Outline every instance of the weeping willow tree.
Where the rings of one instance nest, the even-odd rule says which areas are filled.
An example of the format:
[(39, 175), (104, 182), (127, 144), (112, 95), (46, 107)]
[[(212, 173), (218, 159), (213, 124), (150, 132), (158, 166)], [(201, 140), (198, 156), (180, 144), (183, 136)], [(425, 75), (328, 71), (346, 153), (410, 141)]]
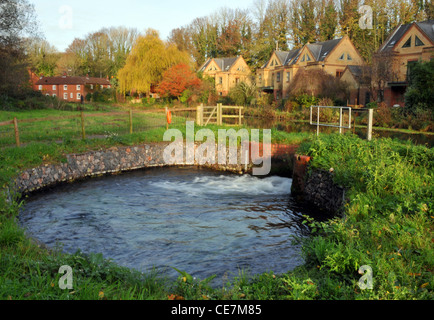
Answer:
[(124, 67), (118, 72), (119, 88), (120, 92), (124, 95), (127, 93), (134, 92), (141, 94), (145, 94), (149, 95), (150, 91), (152, 85), (156, 85), (161, 81), (163, 73), (171, 67), (180, 63), (190, 64), (191, 62), (188, 54), (177, 49), (176, 45), (171, 44), (167, 44), (160, 39), (157, 31), (149, 29), (145, 35), (138, 38), (130, 54), (127, 59)]

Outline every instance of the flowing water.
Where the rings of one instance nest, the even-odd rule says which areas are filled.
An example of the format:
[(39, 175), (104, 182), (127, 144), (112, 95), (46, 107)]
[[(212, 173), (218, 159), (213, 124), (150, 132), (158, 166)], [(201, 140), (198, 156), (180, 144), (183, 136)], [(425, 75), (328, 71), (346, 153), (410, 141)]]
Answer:
[(54, 190), (30, 197), (19, 217), (22, 225), (31, 236), (50, 247), (61, 245), (65, 252), (74, 253), (79, 249), (86, 253), (99, 253), (119, 264), (145, 272), (155, 267), (171, 276), (178, 275), (171, 267), (175, 267), (202, 279), (212, 275), (223, 276), (237, 276), (240, 268), (252, 275), (269, 271), (284, 273), (303, 263), (299, 246), (292, 241), (296, 237), (305, 237), (309, 231), (302, 223), (302, 211), (290, 197), (291, 179), (273, 176), (262, 178), (246, 175), (242, 176), (189, 167), (140, 170), (120, 175), (97, 178), (59, 187)]

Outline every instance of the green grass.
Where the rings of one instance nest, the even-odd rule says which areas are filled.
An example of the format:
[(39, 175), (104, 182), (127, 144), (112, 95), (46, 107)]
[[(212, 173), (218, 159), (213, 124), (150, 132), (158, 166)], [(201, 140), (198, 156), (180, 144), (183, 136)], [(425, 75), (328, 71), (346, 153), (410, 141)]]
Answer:
[[(157, 272), (144, 274), (118, 266), (96, 254), (88, 256), (79, 252), (73, 255), (64, 254), (57, 250), (48, 250), (29, 239), (15, 221), (22, 203), (15, 194), (8, 198), (6, 185), (22, 170), (46, 163), (58, 163), (66, 160), (66, 154), (103, 149), (118, 145), (135, 145), (140, 143), (161, 141), (166, 127), (157, 127), (139, 133), (112, 135), (105, 139), (67, 140), (60, 143), (31, 142), (20, 148), (5, 147), (0, 154), (0, 181), (2, 188), (0, 196), (0, 299), (74, 299), (78, 300), (111, 299), (200, 299), (250, 299), (433, 299), (433, 285), (434, 256), (432, 247), (434, 214), (432, 200), (434, 191), (433, 186), (434, 150), (391, 139), (375, 139), (369, 142), (352, 135), (322, 135), (318, 138), (310, 134), (297, 134), (272, 131), (274, 143), (300, 144), (299, 152), (313, 156), (312, 168), (327, 170), (334, 168), (336, 182), (346, 187), (347, 204), (343, 216), (322, 223), (306, 218), (306, 223), (316, 230), (311, 237), (303, 241), (304, 265), (286, 274), (276, 275), (271, 272), (251, 277), (243, 271), (234, 280), (223, 283), (217, 288), (209, 286), (209, 279), (193, 279), (181, 270), (177, 281), (165, 279)], [(70, 265), (74, 271), (74, 290), (61, 290), (57, 284), (61, 276), (58, 271), (61, 265)], [(373, 268), (374, 290), (361, 290), (357, 283), (361, 276), (357, 271), (364, 264)], [(170, 126), (179, 129), (185, 136), (185, 125)], [(211, 125), (207, 127), (217, 134), (219, 127)]]

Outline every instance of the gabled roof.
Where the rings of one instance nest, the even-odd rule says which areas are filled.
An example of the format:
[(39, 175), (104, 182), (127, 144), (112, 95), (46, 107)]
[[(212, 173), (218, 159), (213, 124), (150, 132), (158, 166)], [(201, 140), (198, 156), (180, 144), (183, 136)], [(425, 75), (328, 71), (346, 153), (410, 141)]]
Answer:
[(224, 71), (229, 71), (229, 70), (237, 60), (239, 58), (237, 57), (232, 57), (228, 58), (215, 58), (214, 60), (223, 72)]
[(239, 58), (240, 57), (227, 57), (225, 58), (209, 58), (202, 66), (199, 70), (200, 71), (205, 71), (206, 69), (212, 61), (214, 61), (220, 69), (222, 71), (229, 71), (229, 70)]
[(91, 84), (106, 85), (110, 85), (110, 81), (106, 79), (100, 78), (89, 77), (67, 76), (58, 76), (56, 77), (43, 77), (36, 82), (36, 85), (82, 85)]
[(382, 45), (379, 50), (379, 52), (388, 52), (392, 51), (396, 44), (405, 34), (413, 25), (417, 25), (422, 32), (434, 43), (434, 20), (427, 20), (420, 22), (415, 22), (407, 24), (401, 25), (395, 28), (386, 40)]

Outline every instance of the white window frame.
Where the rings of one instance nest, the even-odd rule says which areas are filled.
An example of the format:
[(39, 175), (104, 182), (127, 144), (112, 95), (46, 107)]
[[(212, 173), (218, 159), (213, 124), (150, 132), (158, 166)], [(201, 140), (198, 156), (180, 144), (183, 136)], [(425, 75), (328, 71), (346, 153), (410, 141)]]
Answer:
[(70, 98), (73, 99), (73, 93), (71, 91), (70, 96)]
[(81, 93), (77, 93), (77, 100), (80, 100), (81, 98)]
[(78, 90), (76, 91), (81, 90), (81, 85), (76, 85), (76, 90)]
[(103, 84), (102, 86), (101, 84), (101, 90), (105, 89), (104, 88)]
[(43, 86), (41, 85), (39, 85), (39, 91), (42, 91), (43, 90)]
[(64, 85), (63, 87), (66, 92), (68, 89), (68, 85)]
[(68, 93), (64, 93), (64, 100), (68, 100)]
[(94, 85), (92, 83), (90, 86), (91, 91), (92, 90), (94, 89)]
[(56, 84), (55, 86), (54, 84), (52, 87), (52, 90), (56, 90), (57, 88)]

